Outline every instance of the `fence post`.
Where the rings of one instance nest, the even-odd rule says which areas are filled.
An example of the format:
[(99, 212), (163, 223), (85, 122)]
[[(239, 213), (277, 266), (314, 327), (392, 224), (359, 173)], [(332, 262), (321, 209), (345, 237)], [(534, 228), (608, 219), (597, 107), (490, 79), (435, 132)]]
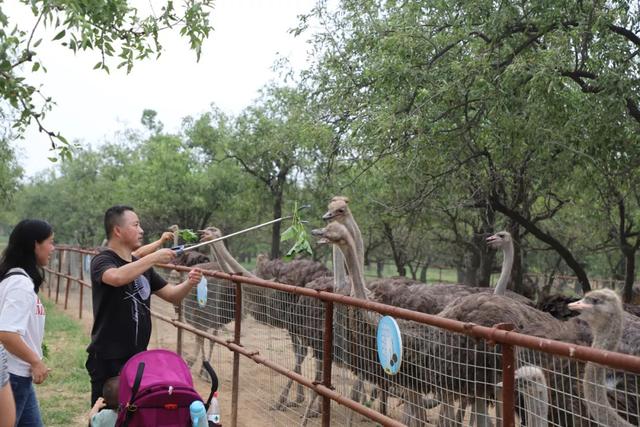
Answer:
[[(234, 351), (233, 360), (232, 385), (231, 418), (231, 427), (236, 427), (237, 425), (239, 394), (239, 376), (240, 354)], [(235, 300), (234, 325), (234, 343), (237, 345), (241, 345), (240, 340), (241, 332), (242, 310), (242, 284), (239, 282), (235, 282), (236, 291)]]
[(63, 249), (61, 253), (61, 256), (58, 268), (57, 281), (56, 292), (55, 301), (56, 305), (58, 303), (59, 295), (59, 291), (61, 278), (62, 270), (62, 266), (66, 261), (67, 255), (67, 251)]
[[(177, 327), (177, 344), (176, 351), (181, 357), (183, 354), (183, 331), (182, 327)], [(183, 302), (180, 302), (176, 307), (177, 315), (179, 322), (184, 323), (183, 306)]]
[[(516, 364), (514, 348), (511, 344), (501, 344), (502, 350), (502, 427), (515, 427), (515, 403), (514, 399), (515, 395), (515, 366)], [(514, 329), (514, 325), (510, 324), (498, 324), (495, 328), (509, 331)]]
[(80, 278), (81, 282), (79, 282), (80, 287), (79, 292), (79, 319), (82, 319), (83, 303), (83, 293), (84, 285), (83, 283), (85, 279), (84, 274), (85, 254), (80, 253), (80, 257), (81, 261), (80, 270)]
[(71, 284), (71, 270), (72, 258), (74, 254), (74, 252), (70, 252), (69, 259), (69, 261), (67, 269), (67, 279), (66, 284), (65, 295), (64, 310), (66, 310), (68, 306), (68, 302), (69, 292)]
[[(323, 344), (323, 385), (331, 390), (332, 387), (331, 383), (332, 371), (333, 349), (333, 301), (325, 301), (325, 314)], [(322, 427), (329, 427), (331, 423), (331, 399), (326, 396), (322, 396)]]

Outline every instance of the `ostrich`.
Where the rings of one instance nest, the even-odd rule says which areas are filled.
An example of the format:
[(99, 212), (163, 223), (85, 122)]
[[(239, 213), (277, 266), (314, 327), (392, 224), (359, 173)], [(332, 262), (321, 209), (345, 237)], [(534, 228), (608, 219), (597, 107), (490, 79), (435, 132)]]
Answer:
[[(581, 377), (585, 367), (584, 363), (540, 353), (536, 355), (536, 362), (542, 365), (550, 372), (562, 372), (562, 374), (549, 374), (550, 397), (551, 405), (549, 412), (549, 421), (555, 425), (570, 426), (592, 426), (593, 422), (586, 416), (588, 409), (587, 405), (582, 397), (582, 392), (572, 378)], [(587, 322), (584, 316), (570, 318), (565, 321), (534, 322), (528, 325), (520, 332), (529, 335), (580, 345), (591, 346), (596, 332)], [(637, 377), (619, 372), (615, 372), (607, 382), (610, 402), (618, 409), (620, 414), (633, 423), (638, 423), (638, 386)], [(618, 344), (617, 351), (628, 354), (640, 355), (640, 318), (623, 311), (622, 316), (623, 334)], [(518, 358), (527, 358), (526, 352)], [(568, 308), (572, 309), (573, 305), (569, 303)], [(576, 416), (585, 413), (583, 417)]]
[[(347, 306), (346, 313), (340, 313), (336, 322), (347, 325), (347, 335), (344, 341), (355, 343), (344, 356), (344, 363), (361, 379), (382, 387), (394, 387), (399, 393), (406, 394), (411, 402), (421, 402), (420, 396), (432, 391), (433, 375), (426, 367), (429, 363), (429, 357), (434, 355), (425, 346), (432, 334), (430, 327), (400, 320), (404, 333), (403, 338), (404, 346), (403, 367), (397, 375), (391, 377), (386, 374), (379, 363), (376, 348), (376, 330), (380, 314)], [(319, 238), (318, 243), (329, 243), (338, 246), (344, 255), (351, 285), (350, 296), (365, 300), (371, 300), (371, 292), (366, 288), (363, 273), (363, 266), (359, 263), (354, 240), (344, 225), (337, 222), (330, 222), (324, 228), (313, 230), (312, 234)], [(418, 415), (424, 415), (419, 410)]]
[[(531, 365), (526, 365), (518, 368), (515, 372), (515, 387), (518, 392), (524, 395), (524, 406), (526, 410), (526, 427), (548, 427), (549, 393), (546, 379), (543, 371), (540, 367)], [(502, 386), (502, 382), (496, 384), (497, 389), (501, 390)], [(502, 413), (496, 405), (496, 414)]]
[[(601, 425), (617, 427), (635, 425), (637, 418), (625, 411), (626, 419), (622, 418), (611, 403), (621, 409), (628, 409), (628, 405), (636, 403), (638, 391), (636, 381), (629, 381), (632, 389), (622, 390), (629, 394), (632, 400), (622, 398), (611, 389), (617, 387), (606, 375), (604, 368), (591, 362), (578, 364), (578, 368), (571, 371), (571, 365), (564, 360), (559, 370), (557, 362), (543, 358), (542, 362), (549, 367), (550, 394), (547, 401), (539, 399), (537, 405), (528, 404), (525, 397), (525, 406), (529, 415), (535, 415), (537, 425), (547, 425), (547, 420), (554, 425), (573, 426), (590, 426)], [(545, 327), (553, 339), (564, 338), (570, 342), (582, 345), (590, 345), (594, 348), (610, 351), (628, 350), (631, 344), (627, 334), (630, 329), (636, 329), (637, 325), (630, 325), (628, 320), (634, 317), (624, 312), (619, 297), (612, 290), (604, 289), (588, 292), (583, 299), (569, 304), (568, 308), (579, 312), (579, 318), (573, 318), (566, 322), (555, 321)], [(578, 376), (583, 376), (581, 389), (575, 381), (567, 382)], [(548, 383), (542, 374), (536, 381), (539, 386)], [(591, 419), (581, 417), (587, 413)], [(538, 332), (542, 333), (541, 328), (538, 324)]]
[[(617, 351), (622, 336), (624, 325), (624, 313), (620, 299), (615, 292), (607, 289), (588, 292), (582, 300), (569, 304), (569, 308), (580, 312), (580, 317), (588, 323), (591, 328), (593, 335), (592, 347), (599, 349), (611, 351)], [(591, 362), (587, 362), (583, 382), (583, 393), (588, 404), (587, 408), (590, 415), (596, 422), (612, 427), (629, 427), (633, 425), (620, 417), (610, 404), (605, 389), (599, 385), (605, 383), (606, 375), (604, 368)]]
[[(187, 322), (198, 328), (206, 331), (211, 329), (214, 335), (218, 334), (219, 330), (229, 323), (234, 320), (235, 292), (235, 286), (219, 279), (207, 277), (207, 301), (205, 307), (199, 307), (197, 299), (197, 291), (194, 287), (183, 301), (184, 317)], [(214, 251), (214, 247), (224, 246), (222, 242), (217, 242), (207, 246), (211, 261), (192, 265), (192, 267), (204, 270), (221, 270), (221, 262)], [(211, 360), (214, 342), (210, 340), (208, 357), (205, 357), (204, 338), (196, 334), (196, 344), (195, 361), (202, 355), (202, 360)], [(202, 241), (208, 241), (221, 236), (220, 231), (214, 227), (210, 227), (200, 232)], [(182, 258), (186, 260), (202, 257), (195, 252), (191, 255)], [(200, 375), (206, 378), (206, 372), (201, 370)]]
[[(307, 354), (307, 346), (302, 342), (300, 326), (303, 322), (304, 313), (299, 310), (298, 295), (254, 286), (244, 286), (247, 299), (247, 306), (253, 317), (260, 323), (287, 330), (290, 336), (295, 357), (294, 371), (300, 375), (302, 364)], [(231, 274), (241, 274), (247, 277), (259, 277), (264, 279), (297, 286), (306, 286), (310, 282), (324, 280), (326, 286), (334, 280), (330, 275), (330, 271), (322, 264), (308, 260), (295, 260), (288, 263), (273, 262), (269, 261), (263, 256), (258, 258), (257, 267), (258, 274), (251, 273), (236, 261), (224, 245), (216, 245), (214, 249), (224, 271)], [(283, 389), (272, 409), (281, 410), (289, 406), (296, 406), (304, 401), (304, 389), (301, 384), (297, 384), (296, 397), (294, 401), (289, 400), (289, 393), (294, 380), (289, 380)], [(334, 265), (339, 265), (340, 261)]]
[[(487, 402), (493, 398), (495, 390), (490, 384), (495, 384), (495, 374), (500, 356), (489, 351), (483, 343), (476, 343), (467, 337), (460, 337), (449, 334), (440, 334), (432, 344), (434, 352), (440, 352), (448, 362), (440, 374), (440, 383), (449, 385), (451, 390), (444, 395), (446, 404), (440, 414), (440, 422), (446, 424), (446, 419), (452, 419), (453, 400), (459, 400), (463, 406), (466, 400), (473, 405), (477, 424), (481, 426), (491, 425), (487, 411)], [(511, 323), (519, 330), (529, 323), (549, 321), (553, 319), (551, 315), (537, 310), (521, 300), (508, 297), (506, 291), (513, 259), (513, 249), (510, 233), (503, 231), (487, 238), (487, 243), (494, 248), (502, 248), (504, 256), (500, 278), (492, 294), (487, 292), (463, 296), (449, 303), (438, 315), (449, 319), (491, 327), (500, 323)], [(467, 368), (474, 365), (474, 369)]]

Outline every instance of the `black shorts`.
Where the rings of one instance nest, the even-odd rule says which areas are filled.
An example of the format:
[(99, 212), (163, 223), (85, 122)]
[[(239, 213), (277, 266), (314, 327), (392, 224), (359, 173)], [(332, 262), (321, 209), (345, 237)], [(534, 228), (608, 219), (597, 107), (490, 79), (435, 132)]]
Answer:
[(91, 405), (92, 407), (99, 397), (103, 396), (103, 388), (105, 381), (109, 378), (119, 375), (122, 368), (128, 359), (129, 358), (119, 359), (101, 359), (90, 353), (85, 366), (91, 379)]

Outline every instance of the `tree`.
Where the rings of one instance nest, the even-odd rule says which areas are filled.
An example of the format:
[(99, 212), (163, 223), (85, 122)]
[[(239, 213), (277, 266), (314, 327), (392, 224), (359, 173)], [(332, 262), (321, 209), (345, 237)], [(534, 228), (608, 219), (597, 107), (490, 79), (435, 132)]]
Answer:
[(117, 61), (117, 68), (124, 68), (129, 72), (136, 61), (161, 54), (162, 48), (158, 33), (168, 28), (179, 28), (180, 35), (186, 37), (199, 60), (203, 41), (210, 33), (209, 10), (213, 4), (213, 0), (186, 0), (180, 8), (172, 1), (167, 0), (165, 4), (146, 16), (126, 0), (102, 0), (90, 3), (81, 1), (57, 2), (19, 0), (24, 6), (30, 8), (35, 20), (32, 28), (25, 29), (10, 21), (11, 17), (0, 7), (0, 98), (9, 104), (10, 111), (4, 111), (5, 116), (11, 112), (15, 113), (12, 122), (19, 135), (33, 120), (41, 132), (48, 134), (53, 148), (58, 149), (62, 158), (70, 156), (70, 145), (60, 133), (49, 130), (44, 123), (45, 114), (53, 106), (53, 100), (42, 93), (25, 78), (25, 68), (30, 67), (33, 72), (46, 72), (46, 65), (39, 60), (37, 54), (41, 40), (39, 32), (45, 27), (53, 31), (53, 39), (76, 53), (80, 51), (96, 51), (100, 57), (94, 68), (109, 72), (111, 61)]
[[(318, 124), (306, 100), (306, 94), (293, 88), (271, 86), (266, 88), (256, 104), (246, 108), (240, 115), (229, 123), (227, 118), (219, 114), (202, 118), (210, 124), (200, 123), (194, 124), (194, 132), (208, 137), (197, 141), (199, 147), (211, 159), (223, 162), (227, 161), (235, 163), (241, 170), (252, 178), (268, 191), (272, 212), (274, 219), (282, 217), (286, 192), (295, 186), (298, 179), (303, 180), (307, 168), (316, 152), (331, 138), (331, 131), (326, 127)], [(275, 222), (272, 228), (271, 245), (271, 258), (280, 257), (280, 222)], [(226, 128), (232, 129), (228, 134)]]
[(0, 138), (0, 203), (6, 206), (10, 204), (12, 198), (19, 186), (19, 181), (22, 176), (23, 172), (22, 168), (17, 163), (14, 151), (5, 138)]
[[(626, 145), (638, 144), (640, 116), (638, 112), (640, 63), (638, 56), (640, 22), (634, 6), (626, 1), (592, 4), (549, 4), (535, 0), (509, 4), (486, 1), (437, 3), (365, 0), (344, 2), (335, 14), (322, 5), (311, 13), (326, 23), (326, 29), (316, 36), (317, 61), (306, 75), (306, 84), (327, 111), (326, 118), (344, 131), (341, 142), (364, 158), (392, 156), (408, 164), (421, 157), (425, 166), (433, 159), (429, 181), (446, 176), (466, 179), (469, 191), (456, 192), (459, 204), (497, 211), (509, 218), (518, 251), (520, 239), (530, 235), (552, 247), (578, 276), (584, 291), (590, 288), (586, 269), (566, 242), (574, 242), (570, 235), (554, 228), (551, 219), (569, 205), (578, 189), (570, 184), (575, 177), (575, 152), (595, 152), (598, 160), (605, 160), (605, 153), (594, 149), (614, 126)], [(516, 254), (514, 269), (517, 282), (522, 283), (522, 257)]]

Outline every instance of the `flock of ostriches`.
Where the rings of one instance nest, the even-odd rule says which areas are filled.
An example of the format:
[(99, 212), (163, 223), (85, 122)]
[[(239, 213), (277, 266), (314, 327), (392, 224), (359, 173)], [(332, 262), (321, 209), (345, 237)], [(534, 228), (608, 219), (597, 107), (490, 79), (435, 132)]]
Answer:
[[(333, 272), (318, 262), (307, 260), (281, 261), (259, 256), (255, 272), (249, 272), (236, 261), (221, 241), (208, 245), (209, 255), (186, 252), (176, 263), (266, 279), (307, 288), (332, 292), (489, 327), (502, 323), (512, 324), (517, 331), (525, 334), (634, 355), (640, 354), (640, 318), (628, 313), (615, 292), (608, 290), (593, 290), (578, 302), (559, 301), (580, 317), (558, 318), (549, 313), (562, 312), (541, 302), (536, 306), (528, 299), (506, 289), (513, 261), (513, 245), (510, 234), (504, 231), (487, 238), (488, 245), (503, 252), (502, 270), (495, 289), (453, 284), (426, 284), (401, 277), (365, 281), (363, 243), (360, 231), (350, 211), (347, 197), (333, 197), (323, 218), (327, 226), (311, 231), (319, 243), (333, 244)], [(334, 363), (352, 372), (356, 378), (350, 397), (361, 402), (365, 385), (370, 385), (378, 398), (380, 411), (387, 414), (387, 396), (391, 393), (404, 403), (402, 422), (409, 425), (461, 426), (466, 423), (475, 426), (500, 426), (501, 352), (483, 341), (409, 321), (398, 319), (403, 341), (402, 365), (397, 375), (387, 375), (378, 361), (375, 338), (380, 314), (337, 304), (334, 320)], [(516, 413), (522, 426), (630, 426), (639, 424), (638, 383), (635, 375), (605, 369), (598, 365), (560, 358), (536, 351), (533, 363), (522, 350), (516, 373)], [(245, 286), (245, 308), (258, 322), (288, 331), (295, 356), (294, 372), (299, 373), (310, 348), (315, 365), (316, 381), (321, 381), (323, 353), (322, 341), (324, 304), (316, 299), (260, 287)], [(199, 328), (216, 332), (234, 319), (235, 285), (209, 277), (209, 296), (206, 307), (199, 309), (193, 292), (184, 302), (184, 319)], [(271, 409), (278, 410), (305, 403), (304, 389), (298, 384), (294, 399), (289, 398), (292, 384), (289, 380)], [(313, 410), (317, 395), (308, 399), (302, 421), (303, 425), (320, 410)], [(211, 240), (222, 235), (216, 227), (201, 230), (202, 240)], [(196, 356), (210, 359), (212, 342), (205, 357), (204, 339), (198, 338)]]

